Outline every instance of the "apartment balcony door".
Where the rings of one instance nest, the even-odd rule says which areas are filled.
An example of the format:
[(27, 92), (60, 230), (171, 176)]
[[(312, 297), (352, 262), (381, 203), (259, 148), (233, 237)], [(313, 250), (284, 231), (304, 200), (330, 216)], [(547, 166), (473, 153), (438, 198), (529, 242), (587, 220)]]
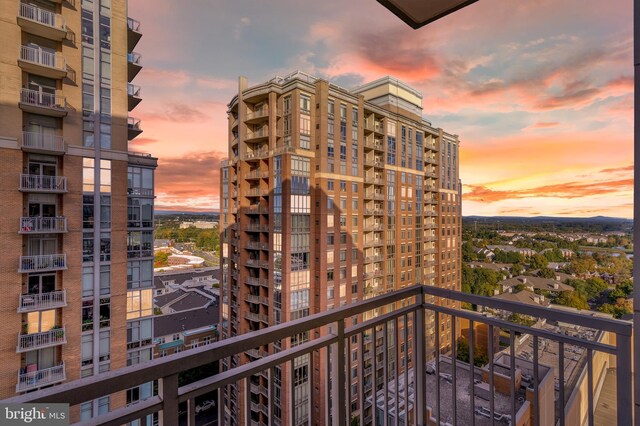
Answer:
[(50, 194), (30, 194), (29, 198), (28, 209), (29, 217), (57, 217), (57, 210), (56, 195)]
[(43, 332), (51, 330), (56, 326), (56, 312), (55, 308), (50, 310), (33, 312), (27, 313), (27, 333), (30, 334)]
[(39, 294), (48, 293), (52, 292), (56, 290), (56, 277), (55, 273), (53, 274), (48, 274), (30, 275), (28, 278), (28, 294)]
[(56, 348), (52, 347), (26, 352), (25, 355), (25, 362), (27, 369), (31, 368), (28, 366), (36, 366), (35, 370), (41, 370), (53, 367), (57, 365), (56, 360)]
[(53, 157), (32, 154), (29, 158), (29, 162), (28, 169), (30, 175), (47, 176), (57, 176), (57, 170), (56, 159)]
[[(56, 106), (56, 84), (55, 80), (38, 76), (29, 75), (29, 80), (28, 89), (32, 90), (30, 96), (33, 96), (33, 101), (39, 105), (51, 107)], [(44, 58), (53, 58), (56, 56), (50, 55), (42, 55), (43, 60), (47, 60)], [(52, 59), (50, 59), (51, 62), (56, 62)]]
[(57, 254), (58, 243), (57, 238), (30, 238), (28, 241), (28, 255), (33, 256), (48, 255)]

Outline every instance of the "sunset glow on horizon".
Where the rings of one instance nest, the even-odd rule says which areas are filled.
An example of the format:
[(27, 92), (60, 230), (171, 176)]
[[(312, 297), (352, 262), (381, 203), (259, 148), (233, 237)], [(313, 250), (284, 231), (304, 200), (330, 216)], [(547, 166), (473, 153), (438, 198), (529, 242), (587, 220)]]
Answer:
[(633, 216), (633, 115), (632, 4), (624, 1), (604, 2), (593, 0), (530, 0), (523, 2), (482, 0), (421, 29), (414, 31), (374, 0), (307, 2), (294, 1), (224, 0), (209, 1), (129, 0), (129, 16), (141, 21), (142, 38), (136, 49), (142, 56), (143, 68), (135, 82), (142, 87), (143, 101), (135, 110), (145, 132), (130, 143), (130, 150), (149, 152), (160, 160), (156, 175), (156, 209), (217, 212), (219, 201), (219, 165), (228, 154), (227, 104), (237, 92), (237, 76), (247, 75), (250, 85), (299, 70), (349, 88), (390, 74), (423, 92), (423, 118), (460, 137), (460, 173), (463, 184), (463, 215), (550, 216)]

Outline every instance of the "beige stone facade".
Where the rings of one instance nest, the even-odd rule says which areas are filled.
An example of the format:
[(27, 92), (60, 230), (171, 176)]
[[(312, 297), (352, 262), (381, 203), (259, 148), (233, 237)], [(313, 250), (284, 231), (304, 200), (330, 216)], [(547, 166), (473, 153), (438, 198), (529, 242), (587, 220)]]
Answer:
[[(350, 91), (300, 72), (250, 87), (245, 78), (240, 78), (238, 95), (229, 103), (229, 161), (222, 167), (221, 190), (221, 309), (222, 339), (242, 334), (419, 283), (460, 289), (461, 194), (458, 173), (458, 139), (422, 119), (422, 93), (389, 76)], [(280, 396), (272, 411), (276, 424), (295, 424), (309, 413), (322, 425), (330, 421), (323, 410), (327, 377), (322, 350), (318, 357), (298, 359), (294, 365), (295, 390), (291, 390), (291, 366), (284, 366), (276, 372), (276, 394)], [(269, 400), (265, 395), (250, 391), (268, 385), (267, 374), (252, 377), (252, 388), (228, 386), (222, 397), (223, 413), (229, 423), (261, 422), (266, 424)], [(309, 336), (295, 336), (282, 342), (279, 348), (267, 345), (223, 361), (222, 369), (242, 364), (279, 349), (285, 349), (306, 340)], [(449, 348), (454, 337), (442, 334), (441, 347)]]
[[(125, 366), (131, 363), (131, 343), (127, 339), (130, 314), (127, 302), (131, 285), (128, 273), (132, 251), (139, 249), (129, 235), (140, 227), (127, 212), (127, 205), (137, 201), (140, 189), (131, 179), (132, 169), (149, 168), (151, 177), (158, 161), (153, 157), (128, 152), (128, 142), (142, 131), (138, 123), (129, 119), (129, 113), (140, 100), (140, 89), (130, 83), (139, 69), (139, 58), (131, 52), (141, 35), (138, 21), (128, 19), (126, 0), (63, 0), (7, 0), (0, 4), (0, 141), (0, 200), (0, 234), (3, 244), (0, 272), (3, 294), (0, 304), (0, 399)], [(112, 409), (129, 402), (123, 392), (109, 398), (72, 409), (73, 416), (92, 416), (107, 408)], [(147, 198), (153, 197), (153, 185), (142, 190)], [(152, 219), (145, 226), (150, 234), (152, 259)], [(148, 352), (153, 350), (149, 339)]]

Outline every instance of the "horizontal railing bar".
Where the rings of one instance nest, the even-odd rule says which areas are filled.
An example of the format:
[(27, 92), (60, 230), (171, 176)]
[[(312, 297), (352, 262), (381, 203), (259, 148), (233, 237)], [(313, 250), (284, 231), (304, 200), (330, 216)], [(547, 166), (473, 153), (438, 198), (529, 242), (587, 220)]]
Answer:
[(545, 338), (555, 341), (567, 343), (582, 347), (589, 348), (601, 352), (616, 355), (616, 347), (611, 345), (590, 341), (556, 333), (546, 330), (519, 325), (505, 320), (501, 320), (493, 317), (487, 317), (471, 311), (459, 310), (441, 306), (434, 305), (429, 303), (424, 303), (423, 308), (437, 312), (452, 315), (474, 321), (509, 329), (523, 333)]
[(429, 295), (437, 297), (479, 305), (496, 309), (501, 309), (536, 317), (541, 317), (555, 321), (563, 322), (604, 331), (609, 331), (620, 335), (631, 336), (632, 330), (632, 323), (624, 321), (598, 317), (594, 317), (577, 313), (566, 312), (550, 308), (543, 308), (522, 303), (491, 298), (430, 286), (424, 286), (423, 291), (425, 295)]
[(109, 389), (111, 393), (123, 390), (169, 375), (217, 361), (235, 354), (335, 322), (340, 319), (350, 317), (421, 293), (421, 285), (416, 285), (390, 293), (300, 319), (272, 326), (256, 331), (227, 339), (202, 347), (156, 359), (140, 364), (93, 376), (80, 379), (51, 388), (5, 400), (6, 403), (45, 402), (53, 403), (58, 402), (73, 405), (104, 396), (104, 389)]
[(382, 324), (385, 322), (407, 314), (415, 311), (421, 307), (419, 305), (414, 303), (414, 304), (393, 311), (379, 316), (367, 321), (345, 329), (345, 338), (361, 333), (367, 330)]
[(133, 421), (162, 410), (162, 400), (160, 396), (154, 396), (134, 404), (111, 411), (88, 420), (73, 424), (73, 426), (118, 426)]
[(178, 393), (178, 402), (183, 402), (224, 386), (228, 385), (257, 373), (282, 364), (313, 351), (326, 347), (336, 342), (338, 338), (335, 334), (330, 334), (283, 351), (273, 354), (252, 362), (248, 363), (184, 386), (179, 388)]

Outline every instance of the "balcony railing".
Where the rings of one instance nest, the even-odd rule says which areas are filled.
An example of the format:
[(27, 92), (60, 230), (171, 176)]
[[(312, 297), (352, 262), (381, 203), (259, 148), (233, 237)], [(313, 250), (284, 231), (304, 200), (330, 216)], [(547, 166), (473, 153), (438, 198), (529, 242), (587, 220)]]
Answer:
[(67, 221), (65, 217), (21, 217), (19, 233), (24, 234), (51, 233), (63, 233), (67, 232)]
[(17, 351), (18, 353), (60, 345), (66, 343), (66, 335), (64, 327), (43, 332), (27, 334), (20, 334), (18, 337), (18, 342)]
[[(162, 424), (178, 424), (178, 405), (183, 402), (194, 408), (195, 398), (231, 384), (248, 389), (251, 377), (260, 373), (272, 384), (278, 367), (290, 370), (295, 359), (305, 355), (327, 367), (327, 382), (320, 382), (323, 397), (311, 392), (312, 404), (319, 404), (325, 424), (346, 425), (357, 417), (359, 424), (387, 424), (485, 424), (487, 419), (501, 419), (502, 424), (593, 424), (602, 375), (608, 367), (614, 367), (615, 384), (609, 388), (616, 394), (607, 402), (618, 425), (633, 425), (631, 334), (633, 326), (627, 322), (461, 293), (430, 286), (413, 286), (293, 321), (237, 336), (202, 347), (2, 401), (6, 403), (66, 402), (73, 406), (158, 379), (158, 394), (136, 404), (117, 409), (93, 421), (123, 424), (157, 412)], [(229, 358), (243, 353), (258, 359), (180, 387), (178, 373), (220, 360), (231, 366)], [(552, 326), (529, 326), (470, 311), (454, 309), (436, 301), (461, 302), (543, 319)], [(479, 324), (487, 327), (485, 336), (508, 335), (509, 348), (501, 350), (487, 338), (488, 362), (481, 369), (473, 363), (451, 360), (464, 355), (473, 361), (480, 350)], [(256, 349), (305, 332), (311, 340), (271, 355)], [(444, 346), (446, 335), (457, 336), (465, 331), (469, 350), (460, 354), (453, 344), (450, 350)], [(532, 339), (530, 361), (516, 355), (516, 332), (519, 345), (525, 337)], [(571, 378), (565, 376), (571, 369), (565, 369), (565, 348), (583, 356), (571, 365), (576, 372)], [(251, 407), (250, 392), (245, 392), (245, 401), (237, 401), (239, 406)], [(286, 374), (287, 387), (294, 388), (295, 374)], [(361, 315), (367, 319), (350, 326), (352, 318)], [(274, 413), (274, 399), (270, 398), (266, 412)], [(561, 325), (570, 325), (571, 332), (558, 331)], [(373, 379), (362, 380), (370, 367)], [(441, 325), (448, 327), (441, 333), (434, 333)], [(558, 379), (555, 391), (552, 384), (556, 374)], [(192, 415), (187, 424), (196, 424)], [(469, 321), (463, 330), (461, 320)], [(558, 367), (548, 366), (556, 359)], [(309, 417), (310, 424), (319, 419)]]
[(57, 30), (64, 31), (66, 30), (65, 21), (63, 16), (26, 3), (20, 3), (19, 16), (21, 18), (29, 20)]
[(45, 151), (47, 152), (64, 154), (65, 148), (64, 138), (60, 136), (46, 134), (38, 132), (22, 132), (22, 144), (21, 146), (23, 150)]
[(27, 312), (39, 310), (52, 309), (66, 306), (66, 290), (61, 290), (52, 292), (33, 294), (26, 294), (20, 295), (20, 299), (18, 308), (18, 312)]
[(39, 108), (43, 108), (62, 113), (66, 112), (67, 108), (66, 99), (64, 96), (55, 93), (51, 93), (23, 88), (22, 87), (20, 101), (23, 104)]
[(127, 25), (129, 30), (136, 32), (140, 32), (140, 22), (132, 18), (128, 17), (127, 20)]
[(32, 63), (41, 66), (57, 70), (66, 72), (66, 62), (64, 56), (57, 52), (51, 52), (38, 47), (28, 46), (21, 46), (20, 56), (20, 60)]
[(18, 379), (16, 388), (16, 392), (23, 392), (41, 387), (46, 386), (66, 380), (65, 367), (63, 362), (60, 365), (40, 370), (26, 372), (20, 371), (18, 374)]
[(20, 256), (20, 266), (18, 272), (23, 273), (48, 272), (51, 271), (63, 270), (67, 269), (66, 254), (50, 254), (48, 255)]
[(62, 193), (67, 193), (67, 178), (62, 176), (53, 176), (29, 174), (21, 174), (20, 185), (19, 190), (27, 192)]

